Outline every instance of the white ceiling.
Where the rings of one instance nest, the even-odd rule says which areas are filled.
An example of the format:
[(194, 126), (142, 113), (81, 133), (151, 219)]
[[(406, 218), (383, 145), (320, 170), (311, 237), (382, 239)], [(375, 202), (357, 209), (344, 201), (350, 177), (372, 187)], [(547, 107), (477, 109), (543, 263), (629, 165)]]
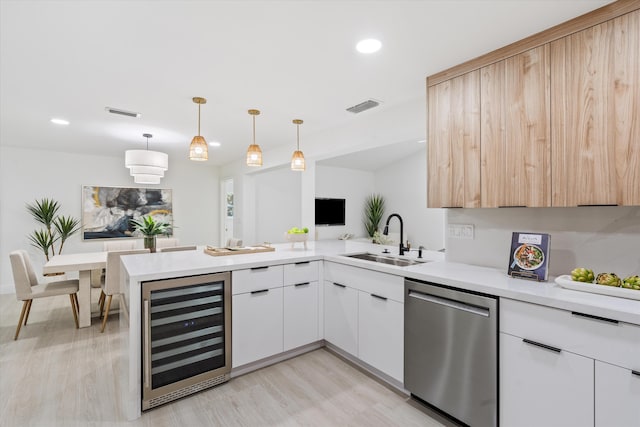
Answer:
[(365, 150), (338, 156), (318, 161), (319, 165), (362, 170), (372, 172), (374, 172), (389, 164), (394, 163), (412, 155), (426, 155), (426, 142), (406, 141), (405, 142), (395, 143), (391, 145), (385, 145)]
[[(300, 0), (296, 1), (176, 1), (92, 1), (27, 1), (1, 0), (0, 127), (0, 144), (123, 157), (124, 150), (145, 147), (144, 132), (153, 133), (149, 148), (169, 153), (172, 162), (187, 157), (188, 144), (197, 131), (197, 107), (190, 98), (201, 95), (209, 100), (202, 108), (201, 134), (210, 142), (219, 141), (223, 146), (210, 149), (210, 164), (221, 165), (242, 158), (251, 138), (251, 118), (246, 111), (251, 108), (263, 110), (256, 120), (257, 143), (266, 151), (284, 145), (295, 146), (295, 127), (290, 120), (302, 118), (301, 137), (347, 125), (355, 117), (344, 109), (370, 98), (383, 101), (381, 106), (363, 115), (425, 97), (424, 77), (609, 3), (599, 0), (395, 1)], [(356, 41), (370, 37), (381, 39), (383, 46), (380, 52), (367, 56), (354, 51)], [(140, 119), (112, 115), (104, 111), (107, 106), (143, 113)], [(48, 122), (53, 117), (65, 118), (72, 123), (65, 127)]]

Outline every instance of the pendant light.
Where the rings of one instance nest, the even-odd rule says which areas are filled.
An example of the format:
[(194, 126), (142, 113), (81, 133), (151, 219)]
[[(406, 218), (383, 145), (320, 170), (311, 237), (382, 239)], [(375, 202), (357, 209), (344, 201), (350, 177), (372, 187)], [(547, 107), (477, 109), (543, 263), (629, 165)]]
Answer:
[(127, 150), (125, 153), (125, 167), (130, 168), (130, 173), (134, 178), (134, 182), (144, 184), (159, 184), (162, 177), (164, 177), (164, 173), (168, 168), (168, 155), (165, 153), (148, 150), (149, 140), (153, 135), (146, 133), (141, 136), (146, 137), (146, 150)]
[(189, 155), (189, 159), (195, 161), (208, 161), (208, 147), (204, 137), (200, 136), (200, 106), (206, 103), (206, 99), (201, 97), (194, 97), (192, 99), (194, 103), (198, 104), (198, 132), (197, 136), (194, 136), (191, 142), (190, 146)]
[(262, 152), (259, 146), (255, 142), (255, 117), (260, 114), (260, 111), (256, 109), (251, 109), (247, 112), (252, 115), (253, 121), (253, 143), (248, 147), (246, 159), (246, 165), (254, 167), (259, 167), (263, 165), (262, 158)]
[(296, 125), (297, 131), (297, 150), (293, 153), (291, 161), (291, 170), (296, 171), (305, 171), (306, 168), (305, 163), (305, 159), (302, 151), (300, 151), (299, 144), (299, 127), (304, 121), (299, 119), (294, 119), (292, 122)]

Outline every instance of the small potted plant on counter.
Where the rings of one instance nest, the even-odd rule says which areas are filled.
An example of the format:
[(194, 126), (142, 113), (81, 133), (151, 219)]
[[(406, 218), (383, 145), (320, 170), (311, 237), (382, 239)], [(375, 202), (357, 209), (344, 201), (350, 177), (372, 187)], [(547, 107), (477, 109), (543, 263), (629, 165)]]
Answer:
[(303, 242), (305, 250), (307, 247), (308, 233), (309, 231), (307, 227), (303, 228), (293, 227), (285, 233), (285, 237), (287, 241), (291, 242), (291, 247), (293, 248), (295, 242)]
[(379, 225), (384, 213), (385, 207), (385, 201), (383, 195), (373, 194), (367, 198), (365, 202), (363, 222), (368, 235), (372, 240), (373, 243), (381, 243), (381, 240), (379, 230)]
[(130, 220), (130, 223), (134, 226), (135, 230), (144, 236), (144, 248), (150, 249), (150, 252), (156, 252), (156, 236), (164, 234), (169, 235), (171, 228), (171, 224), (161, 221), (157, 221), (150, 215), (139, 218)]

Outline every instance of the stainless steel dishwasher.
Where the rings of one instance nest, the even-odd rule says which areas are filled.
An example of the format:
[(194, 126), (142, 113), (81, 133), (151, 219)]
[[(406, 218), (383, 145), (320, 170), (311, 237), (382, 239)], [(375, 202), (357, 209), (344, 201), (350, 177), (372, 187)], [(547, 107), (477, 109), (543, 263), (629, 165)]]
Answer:
[(405, 279), (405, 319), (404, 386), (412, 395), (470, 426), (496, 426), (498, 422), (498, 307), (497, 298), (444, 287), (436, 284)]

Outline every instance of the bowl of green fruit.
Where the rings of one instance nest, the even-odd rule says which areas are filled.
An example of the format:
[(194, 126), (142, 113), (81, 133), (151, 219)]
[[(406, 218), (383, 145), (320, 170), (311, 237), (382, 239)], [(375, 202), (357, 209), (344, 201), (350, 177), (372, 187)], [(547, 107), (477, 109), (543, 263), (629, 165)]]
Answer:
[(295, 242), (303, 242), (305, 250), (307, 247), (306, 243), (308, 239), (309, 233), (309, 229), (305, 227), (304, 228), (292, 227), (285, 233), (285, 239), (291, 243), (293, 249)]

